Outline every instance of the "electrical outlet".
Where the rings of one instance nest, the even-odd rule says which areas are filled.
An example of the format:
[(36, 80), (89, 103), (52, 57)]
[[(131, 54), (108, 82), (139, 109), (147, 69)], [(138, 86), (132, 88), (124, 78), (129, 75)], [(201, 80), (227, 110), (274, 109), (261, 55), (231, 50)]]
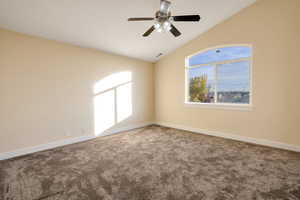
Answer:
[(81, 134), (84, 135), (85, 135), (86, 132), (84, 128), (81, 128)]

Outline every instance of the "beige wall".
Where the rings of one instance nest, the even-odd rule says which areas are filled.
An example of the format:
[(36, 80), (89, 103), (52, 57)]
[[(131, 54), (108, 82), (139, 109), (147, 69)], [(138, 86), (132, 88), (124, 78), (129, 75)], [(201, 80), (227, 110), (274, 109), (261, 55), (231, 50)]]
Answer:
[[(137, 124), (145, 122), (153, 121), (153, 104), (154, 100), (153, 93), (153, 64), (124, 57), (104, 53), (99, 51), (77, 47), (52, 41), (32, 37), (0, 29), (0, 143), (0, 153), (47, 143), (68, 138), (84, 135), (90, 135), (94, 134), (93, 85), (98, 81), (114, 73), (126, 71), (132, 72), (132, 103), (133, 107), (131, 116), (118, 124), (114, 128)], [(67, 136), (69, 132), (71, 135)]]
[[(244, 136), (269, 140), (292, 144), (300, 145), (300, 109), (299, 105), (300, 99), (300, 84), (299, 80), (300, 68), (299, 50), (300, 42), (300, 0), (259, 0), (258, 2), (240, 12), (240, 13), (225, 21), (169, 55), (161, 59), (155, 66), (155, 89), (156, 121), (161, 122), (213, 131), (217, 131)], [(184, 67), (185, 57), (207, 48), (227, 44), (252, 44), (254, 49), (253, 72), (253, 111), (238, 111), (207, 108), (191, 107), (184, 106)]]

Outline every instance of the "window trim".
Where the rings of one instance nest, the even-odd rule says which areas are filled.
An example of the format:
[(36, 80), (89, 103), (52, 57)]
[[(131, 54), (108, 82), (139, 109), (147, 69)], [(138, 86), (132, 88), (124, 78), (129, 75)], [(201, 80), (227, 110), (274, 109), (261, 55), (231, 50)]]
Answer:
[[(251, 111), (253, 107), (253, 74), (253, 57), (254, 53), (253, 46), (249, 44), (232, 44), (230, 45), (224, 45), (212, 47), (199, 51), (193, 54), (186, 57), (185, 60), (185, 65), (184, 69), (185, 71), (184, 75), (185, 77), (185, 81), (184, 102), (185, 106), (192, 107), (212, 108), (219, 109), (240, 110), (247, 111)], [(202, 66), (214, 65), (215, 66), (215, 70), (217, 70), (217, 65), (222, 64), (238, 62), (240, 61), (249, 61), (250, 67), (249, 71), (250, 75), (249, 79), (250, 83), (249, 90), (249, 104), (224, 103), (210, 103), (192, 102), (188, 101), (189, 92), (189, 88), (188, 73), (189, 69), (198, 68)], [(190, 66), (189, 65), (189, 59), (194, 56), (205, 52), (210, 50), (227, 47), (236, 47), (234, 46), (250, 47), (252, 51), (252, 53), (251, 57), (242, 58), (222, 61), (196, 65)], [(217, 91), (216, 89), (215, 92)]]

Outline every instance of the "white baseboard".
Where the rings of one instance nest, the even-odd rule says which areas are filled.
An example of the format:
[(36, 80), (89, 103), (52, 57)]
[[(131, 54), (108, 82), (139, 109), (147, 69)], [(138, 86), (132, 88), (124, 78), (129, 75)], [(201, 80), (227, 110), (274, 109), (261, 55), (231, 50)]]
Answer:
[(260, 139), (243, 136), (240, 136), (236, 134), (225, 133), (217, 131), (212, 131), (189, 127), (186, 126), (169, 123), (163, 122), (156, 122), (155, 124), (162, 126), (188, 131), (201, 134), (219, 137), (245, 142), (255, 144), (271, 147), (281, 149), (293, 151), (298, 152), (300, 152), (300, 146), (283, 143), (264, 139)]
[[(225, 138), (234, 140), (266, 146), (293, 151), (300, 152), (300, 146), (293, 145), (279, 142), (262, 139), (258, 139), (244, 136), (241, 136), (234, 134), (225, 133), (217, 131), (212, 131), (189, 127), (170, 123), (160, 122), (146, 122), (144, 123), (140, 123), (113, 129), (104, 133), (104, 134), (100, 136), (105, 136), (115, 134), (122, 132), (155, 124), (162, 126), (183, 130), (190, 131), (196, 133)], [(0, 153), (0, 160), (4, 160), (41, 151), (52, 149), (58, 147), (85, 141), (90, 140), (96, 138), (96, 136), (90, 135), (88, 136), (83, 136), (57, 141), (49, 143), (26, 148), (20, 149), (10, 152)]]
[(100, 136), (103, 136), (111, 135), (126, 131), (132, 130), (138, 128), (140, 128), (155, 124), (154, 122), (143, 122), (145, 123), (140, 123), (127, 126), (124, 126), (119, 128), (115, 128), (111, 130), (107, 131)]
[(8, 152), (0, 153), (0, 160), (3, 160), (16, 157), (21, 156), (32, 153), (50, 149), (66, 145), (71, 144), (72, 144), (88, 140), (95, 138), (92, 136), (79, 136), (81, 137), (71, 138), (63, 140), (56, 141), (45, 144), (35, 146), (31, 147), (24, 148), (22, 149), (18, 149), (14, 151)]
[[(89, 135), (87, 136), (83, 136), (56, 141), (45, 144), (15, 150), (15, 151), (0, 153), (0, 160), (4, 160), (12, 158), (29, 154), (41, 151), (52, 149), (58, 147), (64, 146), (70, 144), (79, 143), (77, 142), (82, 142), (96, 138), (97, 137), (93, 135)], [(155, 124), (152, 122), (146, 122), (144, 123), (139, 123), (128, 126), (126, 126), (119, 128), (113, 129), (104, 133), (104, 134), (100, 136), (105, 136), (119, 133), (124, 131), (128, 131), (133, 129), (140, 128), (150, 125)]]

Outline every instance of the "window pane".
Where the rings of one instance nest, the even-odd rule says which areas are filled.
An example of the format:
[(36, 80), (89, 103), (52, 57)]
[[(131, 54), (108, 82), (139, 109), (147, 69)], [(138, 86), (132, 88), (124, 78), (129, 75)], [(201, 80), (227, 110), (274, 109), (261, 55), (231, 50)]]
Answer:
[(209, 50), (194, 56), (189, 59), (189, 66), (197, 65), (202, 64), (206, 64), (214, 62), (218, 62), (226, 60), (230, 60), (244, 58), (250, 57), (252, 55), (252, 51), (251, 47), (245, 46), (237, 46), (233, 47), (227, 47), (216, 49)]
[(202, 67), (190, 69), (188, 70), (189, 90), (189, 102), (195, 102), (210, 103), (214, 103), (214, 97), (215, 77), (215, 71), (214, 66), (202, 66)]
[(217, 97), (218, 95), (217, 102), (220, 103), (228, 103), (249, 104), (250, 98), (249, 99), (250, 84), (250, 61), (243, 61), (239, 62), (227, 64), (217, 65)]

